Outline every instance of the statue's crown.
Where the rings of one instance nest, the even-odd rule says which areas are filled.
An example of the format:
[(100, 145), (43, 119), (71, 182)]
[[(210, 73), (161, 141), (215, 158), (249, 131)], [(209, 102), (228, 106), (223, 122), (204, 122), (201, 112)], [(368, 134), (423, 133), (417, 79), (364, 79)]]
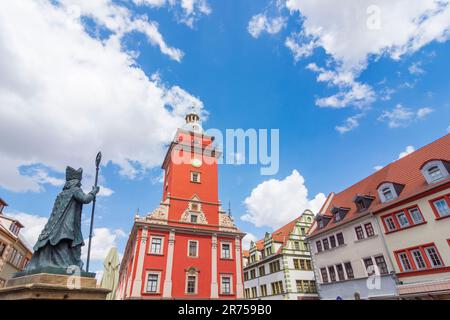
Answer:
[(74, 179), (82, 181), (82, 176), (83, 170), (84, 169), (80, 168), (77, 170), (69, 166), (67, 166), (66, 171), (66, 181), (74, 180)]

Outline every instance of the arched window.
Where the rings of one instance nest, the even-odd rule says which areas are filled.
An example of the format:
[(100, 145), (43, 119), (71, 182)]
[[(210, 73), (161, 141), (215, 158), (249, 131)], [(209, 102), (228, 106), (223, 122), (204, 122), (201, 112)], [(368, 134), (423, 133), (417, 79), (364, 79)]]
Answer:
[(394, 183), (389, 182), (385, 182), (378, 187), (378, 192), (380, 199), (382, 203), (390, 201), (394, 199), (398, 198), (398, 195), (401, 191), (401, 185), (397, 184), (396, 183), (394, 187)]
[(431, 177), (432, 181), (436, 181), (442, 179), (443, 177), (443, 175), (441, 171), (438, 166), (434, 166), (429, 169), (428, 170), (428, 175)]
[(392, 200), (394, 198), (392, 190), (391, 191), (390, 187), (386, 187), (382, 189), (382, 192), (384, 196), (386, 202), (387, 201)]
[(427, 183), (431, 184), (442, 180), (449, 176), (449, 170), (448, 168), (450, 167), (448, 162), (439, 160), (433, 160), (428, 162), (423, 166), (421, 170), (427, 182)]

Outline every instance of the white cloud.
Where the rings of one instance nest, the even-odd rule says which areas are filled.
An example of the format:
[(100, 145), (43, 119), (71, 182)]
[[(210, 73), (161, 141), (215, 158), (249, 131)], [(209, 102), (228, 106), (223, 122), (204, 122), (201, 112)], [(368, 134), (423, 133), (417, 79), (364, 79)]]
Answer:
[(401, 152), (398, 156), (398, 159), (400, 159), (406, 156), (415, 151), (415, 148), (413, 146), (409, 145), (410, 146), (407, 146), (405, 150)]
[[(404, 151), (400, 152), (397, 158), (397, 160), (402, 158), (415, 151), (415, 148), (412, 146), (410, 145), (406, 147)], [(383, 168), (385, 166), (378, 165), (376, 166), (374, 166), (374, 170), (377, 171)]]
[(100, 186), (100, 190), (98, 194), (97, 195), (97, 196), (102, 197), (107, 197), (111, 196), (114, 192), (113, 190), (109, 188), (104, 186)]
[(338, 93), (328, 97), (316, 99), (316, 105), (320, 107), (340, 108), (344, 108), (350, 105), (352, 105), (360, 109), (364, 108), (371, 104), (375, 99), (375, 94), (372, 88), (365, 84), (355, 81), (353, 73), (348, 71), (338, 72), (319, 67), (314, 63), (309, 63), (306, 68), (318, 74), (317, 79), (318, 82), (326, 82), (333, 86), (337, 87), (340, 89)]
[(151, 7), (160, 8), (166, 6), (170, 9), (175, 11), (176, 18), (178, 19), (178, 22), (183, 23), (192, 28), (195, 22), (203, 15), (209, 15), (212, 11), (211, 7), (206, 0), (132, 0), (137, 5), (146, 5)]
[[(181, 52), (166, 45), (158, 31), (156, 23), (131, 17), (127, 9), (105, 0), (99, 1), (63, 0), (59, 6), (44, 0), (40, 1), (14, 1), (0, 10), (0, 118), (2, 122), (0, 129), (0, 186), (13, 191), (40, 191), (42, 184), (60, 185), (61, 181), (50, 176), (48, 172), (63, 173), (66, 165), (84, 168), (86, 181), (91, 181), (95, 171), (93, 160), (98, 150), (102, 150), (104, 158), (103, 164), (110, 162), (118, 166), (122, 175), (132, 178), (161, 163), (165, 150), (165, 145), (173, 136), (174, 130), (183, 123), (184, 114), (191, 105), (201, 111), (203, 103), (178, 86), (166, 86), (157, 78), (149, 79), (142, 69), (137, 66), (134, 58), (137, 54), (124, 51), (119, 42), (123, 35), (134, 30), (145, 33), (150, 42), (160, 47), (161, 51), (177, 61), (181, 58)], [(110, 32), (109, 38), (101, 39), (89, 35), (79, 18), (80, 14), (92, 18), (97, 24)], [(22, 175), (20, 167), (41, 165), (49, 171)]]
[(321, 47), (337, 61), (341, 63), (344, 70), (361, 70), (366, 67), (368, 56), (373, 55), (380, 56), (385, 54), (389, 55), (394, 59), (398, 59), (404, 54), (414, 52), (432, 41), (445, 41), (449, 38), (450, 18), (450, 10), (449, 1), (436, 0), (418, 1), (400, 0), (396, 1), (384, 0), (349, 0), (344, 3), (328, 0), (286, 0), (286, 7), (290, 10), (291, 14), (298, 13), (303, 17), (301, 29), (305, 37), (300, 45), (308, 45), (312, 41), (316, 47)]
[(450, 124), (447, 128), (447, 132), (450, 133)]
[(247, 232), (246, 236), (242, 239), (242, 249), (245, 250), (249, 250), (250, 246), (250, 244), (252, 241), (255, 242), (258, 240), (254, 234)]
[(249, 197), (246, 198), (244, 202), (246, 206), (247, 212), (240, 219), (253, 223), (256, 227), (269, 226), (275, 229), (287, 223), (300, 215), (306, 209), (310, 209), (315, 213), (319, 210), (326, 198), (323, 193), (319, 193), (312, 199), (308, 199), (308, 191), (305, 185), (304, 179), (297, 170), (293, 170), (291, 175), (282, 180), (272, 179), (263, 182), (253, 189)]
[(392, 128), (406, 127), (410, 125), (414, 121), (422, 119), (427, 115), (434, 111), (432, 109), (427, 107), (421, 108), (415, 111), (409, 108), (405, 107), (404, 108), (401, 104), (397, 104), (391, 111), (386, 110), (382, 113), (378, 119), (380, 121), (387, 122), (389, 127)]
[[(93, 233), (91, 249), (91, 261), (103, 261), (111, 248), (113, 247), (117, 247), (117, 242), (120, 238), (124, 238), (127, 236), (124, 231), (120, 229), (112, 230), (108, 228), (94, 228)], [(88, 238), (84, 239), (85, 245), (82, 249), (82, 258), (86, 259), (87, 255), (88, 245)]]
[(427, 115), (433, 112), (434, 110), (430, 108), (426, 107), (425, 108), (421, 108), (417, 110), (416, 114), (417, 118), (423, 118)]
[(31, 249), (33, 247), (37, 240), (46, 223), (47, 223), (48, 218), (21, 212), (11, 213), (7, 213), (7, 215), (17, 220), (25, 226), (20, 232), (20, 234), (24, 239)]
[[(329, 58), (326, 63), (329, 70), (320, 70), (318, 80), (325, 82), (336, 90), (336, 94), (316, 99), (316, 104), (321, 107), (343, 108), (348, 106), (365, 107), (374, 102), (379, 97), (371, 85), (358, 81), (359, 76), (367, 67), (369, 63), (386, 56), (397, 61), (407, 54), (412, 54), (431, 42), (435, 41), (442, 42), (447, 41), (450, 35), (450, 0), (430, 0), (420, 1), (400, 0), (396, 1), (386, 0), (349, 0), (345, 1), (323, 0), (281, 0), (276, 2), (276, 7), (282, 2), (298, 22), (298, 28), (291, 33), (285, 40), (285, 45), (293, 54), (295, 61), (311, 56), (317, 48), (323, 49)], [(421, 73), (420, 64), (410, 68), (410, 72)], [(391, 96), (385, 92), (381, 92), (380, 99), (385, 99)], [(336, 81), (342, 74), (346, 77), (347, 81)]]
[(247, 30), (254, 38), (258, 38), (263, 31), (264, 31), (270, 34), (274, 34), (278, 33), (285, 27), (286, 23), (286, 18), (280, 16), (280, 17), (271, 18), (266, 16), (265, 14), (257, 14), (251, 18), (248, 24)]
[(412, 64), (411, 64), (408, 70), (412, 75), (420, 75), (424, 73), (426, 73), (425, 72), (421, 66), (422, 65), (422, 61), (421, 63), (420, 61)]
[(336, 126), (335, 128), (339, 133), (343, 134), (348, 132), (358, 127), (359, 125), (359, 119), (364, 115), (362, 114), (357, 114), (357, 115), (347, 118), (344, 124), (340, 126)]

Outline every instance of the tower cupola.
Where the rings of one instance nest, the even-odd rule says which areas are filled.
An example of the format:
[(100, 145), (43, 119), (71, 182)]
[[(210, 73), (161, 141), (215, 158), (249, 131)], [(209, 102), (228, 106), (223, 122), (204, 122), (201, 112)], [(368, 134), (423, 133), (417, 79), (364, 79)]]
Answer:
[(202, 126), (201, 128), (200, 118), (198, 114), (193, 110), (191, 110), (185, 117), (186, 122), (182, 129), (189, 131), (198, 133), (202, 133), (203, 131)]

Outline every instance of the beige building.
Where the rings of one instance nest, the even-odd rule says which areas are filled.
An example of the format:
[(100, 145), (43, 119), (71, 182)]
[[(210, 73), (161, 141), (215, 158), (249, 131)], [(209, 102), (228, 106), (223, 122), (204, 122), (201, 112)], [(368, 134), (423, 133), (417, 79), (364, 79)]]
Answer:
[[(402, 170), (408, 174), (386, 174), (385, 182), (377, 187), (382, 199), (383, 193), (387, 195), (380, 205), (374, 208), (374, 213), (382, 229), (385, 241), (394, 264), (395, 273), (399, 281), (398, 293), (401, 298), (416, 299), (450, 299), (450, 134), (420, 149), (402, 159)], [(387, 167), (382, 171), (388, 171)]]
[(318, 299), (316, 288), (316, 284), (313, 271), (309, 249), (305, 240), (307, 232), (313, 222), (314, 216), (311, 211), (307, 210), (299, 217), (272, 233), (266, 233), (264, 239), (251, 243), (249, 250), (244, 252), (244, 295), (246, 299), (261, 300), (295, 300)]
[(450, 134), (447, 135), (392, 163), (341, 192), (336, 194), (332, 193), (317, 216), (312, 232), (308, 237), (311, 246), (320, 296), (326, 299), (368, 299), (393, 297), (403, 299), (450, 299)]
[(341, 299), (345, 300), (362, 299), (383, 299), (396, 297), (396, 282), (393, 273), (393, 267), (383, 240), (382, 232), (375, 218), (368, 212), (359, 212), (353, 217), (349, 218), (347, 208), (338, 206), (348, 191), (344, 190), (343, 192), (329, 195), (321, 211), (317, 216), (314, 229), (308, 237), (311, 249), (320, 298), (326, 300)]
[(3, 214), (3, 210), (7, 203), (0, 198), (0, 288), (5, 287), (6, 281), (10, 279), (14, 273), (21, 271), (25, 268), (32, 256), (32, 252), (20, 237), (20, 231), (24, 226), (18, 221)]

